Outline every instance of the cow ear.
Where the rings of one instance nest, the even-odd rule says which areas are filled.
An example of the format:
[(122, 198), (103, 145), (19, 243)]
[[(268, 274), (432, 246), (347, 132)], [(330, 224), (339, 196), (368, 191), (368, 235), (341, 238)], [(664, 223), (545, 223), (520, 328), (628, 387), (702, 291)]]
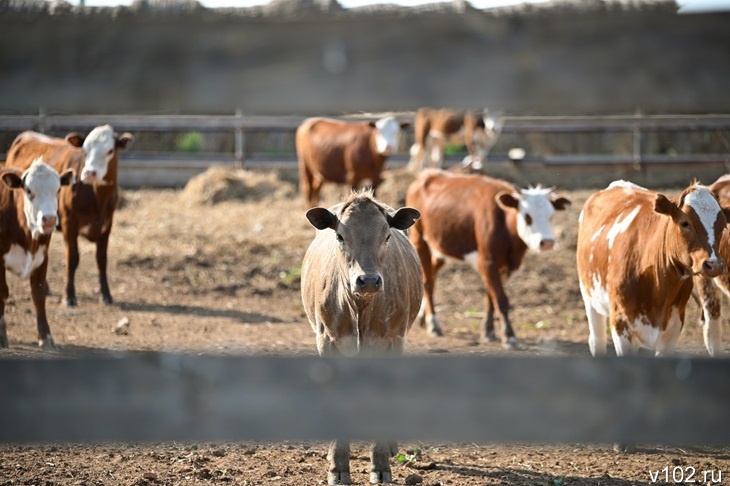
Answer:
[(73, 146), (79, 148), (83, 146), (84, 138), (83, 136), (76, 132), (72, 132), (68, 134), (67, 134), (65, 138), (66, 141)]
[(400, 128), (402, 129), (406, 129), (410, 127), (412, 125), (408, 122), (403, 122), (400, 124)]
[(131, 133), (126, 132), (116, 138), (116, 142), (115, 144), (118, 149), (122, 150), (126, 150), (132, 143), (135, 137)]
[(319, 230), (323, 230), (328, 228), (335, 229), (337, 222), (338, 222), (337, 217), (328, 210), (320, 207), (316, 207), (308, 210), (306, 216), (312, 226), (313, 226)]
[(730, 223), (730, 208), (726, 208), (722, 207), (721, 208), (728, 222), (729, 225)]
[(553, 206), (556, 210), (563, 210), (567, 209), (567, 207), (571, 205), (571, 201), (565, 197), (561, 196), (559, 196), (551, 201)]
[(22, 175), (19, 171), (11, 169), (5, 169), (2, 173), (2, 180), (9, 188), (14, 189), (23, 187)]
[(673, 216), (679, 209), (675, 204), (662, 194), (657, 194), (655, 200), (654, 204), (654, 208), (655, 212), (668, 215)]
[(394, 215), (387, 215), (389, 226), (401, 230), (405, 230), (409, 228), (414, 224), (416, 220), (420, 218), (420, 213), (417, 209), (409, 207), (403, 207), (396, 211)]
[(509, 208), (519, 208), (519, 196), (513, 193), (503, 191), (497, 194), (496, 199), (497, 203), (504, 209)]
[(62, 173), (60, 177), (61, 186), (68, 185), (70, 185), (76, 182), (75, 172), (74, 169), (68, 169)]

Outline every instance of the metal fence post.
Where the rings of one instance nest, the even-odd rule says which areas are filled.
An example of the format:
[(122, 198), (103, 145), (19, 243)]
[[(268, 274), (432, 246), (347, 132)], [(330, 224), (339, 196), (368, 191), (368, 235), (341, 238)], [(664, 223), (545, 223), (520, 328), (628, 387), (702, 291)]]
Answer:
[(244, 156), (245, 136), (242, 121), (242, 112), (240, 108), (237, 108), (235, 114), (235, 130), (234, 134), (235, 144), (235, 167), (238, 169), (244, 169)]
[(633, 161), (635, 170), (644, 172), (645, 168), (643, 164), (641, 150), (641, 146), (642, 130), (641, 123), (642, 113), (640, 108), (635, 111), (634, 117), (636, 121), (633, 132)]

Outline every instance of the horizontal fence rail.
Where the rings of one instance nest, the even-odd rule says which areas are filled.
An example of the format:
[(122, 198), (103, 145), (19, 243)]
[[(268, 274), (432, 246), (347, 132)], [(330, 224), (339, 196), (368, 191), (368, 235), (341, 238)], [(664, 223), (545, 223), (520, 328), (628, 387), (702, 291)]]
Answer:
[(322, 440), (338, 437), (363, 440), (377, 438), (440, 440), (554, 442), (610, 442), (730, 445), (730, 388), (723, 386), (730, 374), (730, 360), (701, 358), (523, 358), (435, 357), (324, 359), (313, 357), (222, 357), (143, 353), (129, 357), (76, 360), (9, 360), (0, 362), (0, 442), (71, 441), (259, 440), (301, 439)]

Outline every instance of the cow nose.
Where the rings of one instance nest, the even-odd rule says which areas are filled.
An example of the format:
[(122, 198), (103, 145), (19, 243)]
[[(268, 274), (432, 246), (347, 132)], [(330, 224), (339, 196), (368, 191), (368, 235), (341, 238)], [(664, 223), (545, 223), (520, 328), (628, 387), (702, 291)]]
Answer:
[(83, 179), (86, 180), (95, 180), (97, 175), (96, 171), (90, 170), (89, 171), (85, 171), (83, 174)]
[(539, 245), (540, 251), (545, 251), (553, 249), (555, 243), (554, 240), (550, 239), (542, 239)]
[(45, 226), (55, 226), (56, 224), (57, 219), (56, 215), (46, 215), (42, 216), (42, 225)]
[(719, 275), (723, 272), (724, 266), (724, 261), (720, 259), (709, 259), (704, 261), (703, 266), (703, 272), (706, 276), (711, 277), (715, 277)]
[(365, 294), (370, 293), (374, 293), (382, 291), (382, 278), (378, 275), (361, 275), (357, 277), (355, 284), (356, 288), (356, 292)]

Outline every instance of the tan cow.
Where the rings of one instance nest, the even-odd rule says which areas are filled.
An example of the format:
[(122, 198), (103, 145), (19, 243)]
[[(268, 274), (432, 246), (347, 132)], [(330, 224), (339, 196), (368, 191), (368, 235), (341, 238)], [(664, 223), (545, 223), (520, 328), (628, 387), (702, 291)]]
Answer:
[(29, 279), (32, 298), (36, 313), (39, 346), (53, 350), (55, 346), (47, 319), (45, 306), (46, 294), (46, 275), (48, 263), (48, 250), (52, 234), (56, 227), (59, 192), (62, 186), (70, 184), (74, 181), (74, 172), (70, 168), (61, 176), (40, 158), (34, 161), (28, 169), (23, 172), (13, 168), (3, 168), (0, 172), (1, 181), (0, 188), (0, 277), (0, 348), (9, 347), (4, 310), (9, 293), (6, 277), (6, 269), (22, 279)]
[(322, 118), (311, 118), (304, 121), (298, 128), (296, 134), (296, 147), (299, 164), (300, 190), (310, 208), (317, 205), (321, 188), (325, 181), (349, 185), (354, 191), (368, 181), (375, 193), (382, 180), (381, 175), (386, 159), (397, 150), (401, 130), (411, 125), (406, 122), (400, 123), (393, 117), (385, 117), (373, 122), (351, 122)]
[(654, 351), (657, 356), (670, 354), (675, 348), (683, 326), (686, 306), (693, 287), (692, 275), (715, 277), (723, 271), (724, 263), (718, 251), (721, 236), (726, 224), (726, 217), (716, 199), (707, 187), (694, 183), (673, 199), (625, 181), (617, 181), (587, 199), (581, 215), (577, 251), (577, 268), (589, 326), (589, 347), (593, 356), (606, 355), (606, 318), (609, 324), (616, 352), (619, 356), (635, 354), (640, 346)]
[(551, 189), (535, 188), (519, 190), (507, 182), (480, 175), (463, 175), (429, 168), (420, 173), (407, 189), (406, 204), (418, 209), (422, 216), (410, 231), (411, 240), (418, 253), (423, 268), (424, 300), (419, 318), (431, 335), (440, 337), (443, 333), (435, 311), (434, 291), (437, 274), (448, 258), (470, 262), (480, 274), (486, 288), (486, 315), (482, 325), (482, 340), (497, 341), (494, 329), (494, 312), (496, 307), (503, 324), (502, 343), (505, 348), (517, 348), (517, 341), (508, 316), (509, 302), (504, 286), (509, 276), (519, 268), (526, 251), (530, 249), (540, 252), (552, 249), (555, 242), (552, 232), (551, 221), (555, 211), (564, 209), (571, 203), (566, 197), (553, 197)]
[(104, 303), (109, 304), (113, 302), (107, 279), (107, 258), (108, 242), (118, 198), (117, 173), (118, 153), (131, 145), (134, 137), (128, 133), (117, 135), (109, 124), (94, 128), (85, 139), (76, 133), (67, 135), (65, 140), (29, 131), (21, 133), (13, 142), (7, 156), (6, 166), (26, 169), (36, 157), (42, 157), (60, 173), (70, 168), (80, 175), (80, 181), (62, 189), (59, 208), (60, 224), (66, 248), (66, 284), (64, 302), (65, 306), (77, 306), (74, 279), (79, 262), (78, 235), (83, 236), (96, 244), (96, 261), (99, 273), (100, 292)]
[(416, 112), (414, 124), (414, 143), (410, 149), (411, 157), (408, 167), (415, 170), (427, 167), (443, 168), (444, 150), (447, 143), (453, 142), (465, 145), (469, 153), (463, 164), (476, 170), (481, 169), (488, 153), (499, 137), (503, 123), (502, 117), (490, 115), (486, 109), (480, 114), (469, 111), (461, 111), (449, 109), (441, 109), (421, 108)]
[[(319, 230), (305, 254), (302, 266), (301, 287), (303, 304), (310, 324), (316, 335), (317, 349), (321, 356), (353, 356), (357, 354), (402, 354), (406, 334), (418, 312), (423, 292), (418, 258), (405, 233), (419, 216), (419, 211), (406, 207), (396, 211), (374, 199), (371, 191), (353, 194), (344, 202), (327, 209), (320, 207), (310, 209), (306, 215), (311, 224)], [(329, 463), (328, 484), (350, 484), (349, 442), (339, 440), (330, 445), (328, 456)], [(395, 444), (380, 440), (371, 447), (370, 483), (392, 482), (389, 457), (397, 453)]]
[[(709, 354), (714, 357), (722, 354), (722, 325), (721, 320), (722, 300), (721, 291), (730, 297), (730, 274), (725, 272), (713, 279), (705, 277), (701, 275), (695, 276), (695, 285), (698, 291), (703, 312), (702, 323), (704, 341)], [(708, 187), (718, 199), (727, 217), (730, 212), (730, 175), (724, 175)], [(719, 256), (726, 262), (730, 261), (730, 234), (727, 228), (723, 233), (719, 249)]]

